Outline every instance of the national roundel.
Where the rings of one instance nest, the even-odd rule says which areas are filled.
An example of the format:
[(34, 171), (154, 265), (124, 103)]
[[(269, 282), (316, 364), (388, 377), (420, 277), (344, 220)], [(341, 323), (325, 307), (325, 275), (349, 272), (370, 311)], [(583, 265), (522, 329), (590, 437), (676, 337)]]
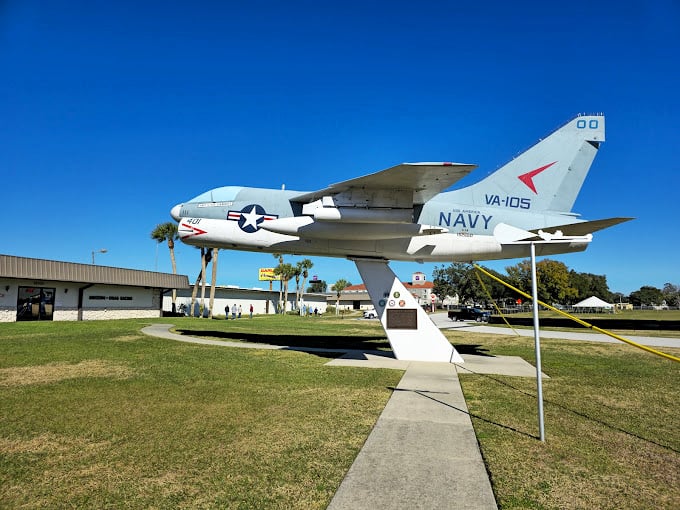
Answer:
[(259, 226), (263, 221), (277, 218), (278, 216), (274, 215), (270, 215), (266, 213), (263, 207), (257, 204), (251, 204), (238, 211), (229, 211), (227, 219), (237, 221), (240, 229), (247, 233), (255, 233), (259, 228)]

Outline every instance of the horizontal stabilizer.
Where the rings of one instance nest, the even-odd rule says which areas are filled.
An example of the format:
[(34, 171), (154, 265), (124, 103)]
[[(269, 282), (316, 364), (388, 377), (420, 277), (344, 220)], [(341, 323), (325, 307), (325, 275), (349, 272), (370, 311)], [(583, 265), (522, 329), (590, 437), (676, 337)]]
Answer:
[(625, 217), (621, 218), (612, 218), (590, 221), (579, 222), (575, 223), (557, 226), (547, 227), (531, 230), (537, 235), (539, 235), (539, 230), (552, 234), (559, 232), (565, 236), (581, 236), (593, 233), (618, 224), (632, 220), (633, 218)]
[(611, 218), (601, 220), (577, 222), (577, 223), (556, 226), (546, 227), (529, 231), (503, 223), (499, 223), (495, 228), (493, 233), (495, 238), (502, 244), (522, 243), (527, 241), (548, 242), (554, 242), (567, 241), (571, 238), (588, 236), (592, 233), (629, 220), (634, 218)]
[(494, 229), (493, 234), (500, 244), (509, 244), (514, 242), (527, 240), (529, 239), (536, 238), (536, 234), (504, 223), (499, 223)]

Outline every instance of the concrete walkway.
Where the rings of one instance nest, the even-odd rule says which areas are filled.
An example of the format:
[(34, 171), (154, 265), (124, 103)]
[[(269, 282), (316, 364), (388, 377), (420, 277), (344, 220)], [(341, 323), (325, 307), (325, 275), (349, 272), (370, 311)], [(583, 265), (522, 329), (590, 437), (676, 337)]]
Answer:
[[(441, 329), (458, 329), (475, 333), (497, 334), (504, 335), (515, 335), (533, 337), (533, 329), (510, 328), (505, 325), (497, 326), (482, 325), (474, 322), (454, 322), (449, 319), (446, 312), (429, 315), (432, 321)], [(583, 332), (556, 331), (540, 329), (540, 338), (548, 338), (609, 343), (623, 343), (609, 336), (588, 330), (584, 328)], [(652, 347), (673, 347), (680, 348), (680, 338), (674, 338), (635, 336), (623, 333), (623, 337), (640, 344)], [(576, 323), (573, 324), (578, 327)]]
[(328, 510), (389, 509), (471, 509), (480, 510), (497, 508), (490, 482), (481, 455), (454, 365), (439, 363), (410, 362), (406, 371), (330, 504)]

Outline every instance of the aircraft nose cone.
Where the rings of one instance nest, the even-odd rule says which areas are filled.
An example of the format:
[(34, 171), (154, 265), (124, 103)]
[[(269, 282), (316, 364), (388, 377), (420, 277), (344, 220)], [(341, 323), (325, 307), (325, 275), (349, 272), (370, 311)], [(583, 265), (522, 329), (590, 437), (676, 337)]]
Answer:
[(180, 211), (182, 206), (182, 204), (178, 204), (173, 207), (170, 212), (171, 217), (176, 221), (179, 221), (181, 217), (180, 215)]

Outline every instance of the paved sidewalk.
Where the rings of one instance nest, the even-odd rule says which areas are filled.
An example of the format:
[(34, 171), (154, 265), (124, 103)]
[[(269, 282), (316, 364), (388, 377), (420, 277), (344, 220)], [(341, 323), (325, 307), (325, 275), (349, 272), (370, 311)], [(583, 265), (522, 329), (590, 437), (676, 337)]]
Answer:
[(481, 455), (454, 365), (439, 363), (411, 362), (362, 449), (358, 455), (329, 506), (329, 510), (386, 509), (471, 509), (480, 510), (497, 508), (490, 482)]
[[(454, 322), (449, 319), (446, 312), (430, 314), (431, 320), (441, 329), (459, 329), (475, 333), (497, 334), (504, 335), (516, 335), (530, 337), (534, 335), (533, 329), (514, 328), (514, 330), (505, 325), (493, 326), (470, 322)], [(622, 344), (620, 341), (601, 333), (595, 332), (584, 328), (582, 332), (556, 331), (540, 329), (540, 338), (548, 338)], [(652, 347), (673, 347), (680, 348), (680, 339), (659, 337), (635, 336), (624, 333), (623, 337), (640, 344)]]

